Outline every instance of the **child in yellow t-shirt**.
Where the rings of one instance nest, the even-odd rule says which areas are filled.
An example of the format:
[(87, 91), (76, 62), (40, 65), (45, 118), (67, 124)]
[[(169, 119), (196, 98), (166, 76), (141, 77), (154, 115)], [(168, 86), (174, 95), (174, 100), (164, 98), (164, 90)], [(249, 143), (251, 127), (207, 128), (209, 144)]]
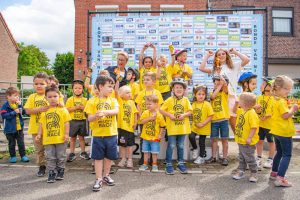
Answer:
[(255, 88), (256, 90), (257, 84), (257, 75), (251, 72), (244, 72), (244, 74), (243, 72), (239, 78), (238, 83), (242, 88), (244, 93), (245, 92), (254, 92)]
[(59, 99), (60, 93), (58, 89), (55, 85), (51, 85), (53, 86), (47, 88), (45, 93), (47, 101), (49, 102), (49, 109), (41, 114), (41, 117), (39, 121), (39, 130), (36, 139), (38, 141), (42, 140), (42, 142), (45, 148), (47, 164), (47, 168), (49, 169), (49, 173), (47, 183), (53, 183), (57, 180), (64, 180), (64, 175), (66, 156), (66, 152), (67, 144), (69, 137), (69, 129), (70, 127), (69, 122), (71, 118), (66, 108), (59, 106)]
[(90, 160), (89, 156), (85, 150), (85, 141), (84, 137), (89, 135), (88, 134), (86, 127), (86, 117), (84, 112), (83, 111), (86, 105), (87, 101), (87, 100), (83, 95), (84, 86), (84, 82), (80, 80), (74, 80), (72, 84), (73, 94), (73, 96), (67, 99), (66, 106), (70, 114), (72, 119), (70, 123), (70, 131), (69, 135), (71, 139), (70, 142), (70, 153), (67, 160), (69, 162), (71, 162), (76, 159), (75, 150), (75, 146), (77, 137), (78, 135), (81, 150), (80, 157), (86, 160)]
[[(234, 110), (237, 115), (237, 119), (235, 131), (235, 140), (238, 144), (239, 148), (239, 162), (238, 171), (233, 175), (233, 179), (239, 180), (243, 177), (248, 164), (251, 174), (249, 180), (251, 182), (257, 182), (257, 166), (255, 156), (255, 152), (256, 148), (255, 146), (259, 140), (258, 132), (259, 126), (259, 120), (258, 116), (253, 108), (256, 103), (256, 95), (248, 92), (245, 92), (240, 95), (237, 106), (237, 101)], [(238, 104), (240, 108), (237, 108)]]
[(93, 98), (90, 102), (89, 100), (87, 104), (84, 111), (88, 114), (88, 119), (91, 124), (93, 140), (91, 158), (95, 160), (96, 181), (93, 187), (93, 191), (99, 191), (102, 187), (103, 182), (110, 186), (115, 185), (114, 181), (109, 175), (112, 160), (118, 160), (117, 143), (117, 123), (116, 116), (119, 111), (119, 106), (117, 101), (115, 98), (111, 98), (110, 96), (114, 88), (114, 82), (112, 78), (107, 76), (98, 76), (96, 80), (95, 84), (97, 88), (100, 92), (98, 98)]
[(223, 159), (221, 163), (222, 165), (227, 166), (229, 161), (228, 161), (227, 157), (228, 151), (228, 140), (229, 134), (228, 119), (230, 118), (228, 102), (228, 80), (224, 77), (216, 74), (213, 76), (214, 88), (214, 89), (211, 95), (211, 103), (214, 113), (214, 115), (212, 119), (211, 131), (212, 149), (212, 158), (207, 161), (211, 163), (213, 162), (217, 162), (216, 159), (216, 154), (218, 142), (218, 139), (221, 138), (222, 144), (223, 155)]
[[(207, 101), (206, 100), (208, 95), (207, 94), (207, 87), (203, 85), (196, 85), (193, 90), (194, 96), (192, 107), (193, 111), (193, 115), (192, 132), (189, 136), (189, 139), (192, 146), (192, 160), (193, 158), (195, 164), (203, 164), (205, 161), (204, 156), (205, 158), (205, 144), (206, 136), (209, 136), (211, 133), (211, 121), (214, 113), (211, 104)], [(199, 135), (199, 149), (200, 149), (199, 153), (198, 153), (196, 141), (196, 135)]]
[[(156, 79), (156, 74), (152, 72), (147, 72), (144, 76), (144, 81), (145, 89), (139, 92), (137, 97), (135, 100), (139, 114), (140, 117), (142, 114), (146, 109), (146, 103), (145, 101), (147, 96), (152, 95), (154, 95), (153, 94), (157, 96), (159, 100), (158, 104), (160, 105), (163, 103), (163, 99), (161, 94), (158, 90), (154, 89), (154, 87)], [(139, 164), (142, 165), (143, 163), (144, 158), (143, 156), (144, 154), (142, 152)], [(142, 137), (140, 140), (140, 148), (143, 148), (142, 147), (142, 141), (143, 143)], [(143, 149), (139, 149), (141, 150), (141, 153)], [(140, 124), (140, 120), (138, 123)], [(142, 131), (142, 128), (141, 129)]]
[[(274, 98), (271, 93), (271, 89), (272, 79), (268, 77), (264, 77), (263, 82), (260, 88), (262, 95), (258, 96), (257, 98), (257, 102), (256, 111), (258, 114), (260, 119), (259, 134), (260, 139), (257, 145), (256, 144), (257, 152), (257, 162), (258, 170), (262, 170), (262, 167), (267, 168), (272, 168), (273, 159), (275, 152), (275, 148), (274, 137), (271, 133), (270, 135), (270, 130), (272, 126), (272, 119), (271, 119), (274, 101)], [(266, 137), (269, 145), (269, 156), (266, 162), (262, 165), (262, 160), (263, 144)]]
[(171, 65), (173, 68), (172, 78), (182, 78), (189, 83), (189, 82), (192, 78), (193, 71), (191, 67), (187, 64), (186, 65), (187, 57), (187, 49), (182, 49), (184, 50), (176, 50), (174, 54), (170, 54), (172, 55), (172, 61)]
[(139, 170), (144, 171), (148, 169), (148, 159), (150, 155), (151, 152), (153, 160), (152, 167), (152, 172), (158, 172), (157, 159), (158, 155), (160, 151), (160, 140), (162, 137), (162, 133), (165, 126), (165, 122), (164, 118), (158, 111), (159, 106), (158, 103), (158, 97), (155, 95), (151, 95), (146, 97), (146, 104), (147, 110), (143, 112), (142, 116), (141, 117), (141, 124), (143, 124), (143, 128), (142, 132), (141, 137), (143, 140), (142, 152), (144, 153), (144, 164), (140, 166)]
[(192, 113), (192, 107), (187, 97), (184, 96), (184, 93), (187, 88), (186, 82), (181, 78), (175, 78), (171, 83), (171, 88), (174, 96), (169, 97), (164, 103), (159, 111), (166, 117), (166, 124), (168, 135), (168, 145), (166, 153), (166, 174), (170, 175), (174, 174), (174, 169), (172, 163), (172, 156), (175, 146), (177, 146), (177, 155), (178, 163), (177, 167), (182, 174), (187, 174), (187, 169), (184, 162), (184, 143), (186, 135), (190, 134), (191, 130), (189, 117)]
[(127, 168), (132, 168), (133, 166), (133, 162), (132, 158), (133, 154), (133, 147), (135, 143), (135, 138), (134, 131), (137, 125), (137, 117), (138, 111), (133, 100), (131, 100), (132, 95), (131, 94), (131, 90), (129, 86), (125, 85), (126, 86), (122, 86), (116, 94), (119, 105), (118, 121), (118, 144), (120, 151), (120, 156), (121, 160), (118, 165), (120, 167), (124, 167), (127, 162)]
[(164, 100), (165, 100), (171, 96), (170, 84), (172, 80), (172, 76), (173, 70), (172, 66), (168, 64), (167, 56), (165, 55), (160, 55), (158, 60), (157, 63), (157, 78), (155, 88), (159, 91), (160, 91)]
[(278, 75), (275, 79), (272, 85), (272, 89), (271, 90), (274, 96), (275, 100), (273, 107), (273, 113), (271, 118), (273, 123), (271, 128), (270, 133), (274, 135), (275, 139), (276, 149), (277, 151), (273, 160), (272, 171), (270, 175), (270, 179), (276, 179), (274, 183), (276, 187), (279, 186), (288, 187), (292, 185), (285, 177), (289, 164), (292, 154), (292, 138), (295, 134), (295, 127), (293, 121), (292, 116), (298, 111), (299, 107), (297, 104), (292, 105), (290, 109), (288, 107), (286, 98), (293, 87), (293, 81), (289, 77), (282, 75)]
[(18, 89), (14, 87), (8, 87), (5, 93), (7, 100), (4, 104), (1, 109), (1, 116), (4, 121), (4, 129), (3, 131), (8, 141), (8, 146), (10, 157), (9, 162), (11, 163), (15, 163), (17, 162), (16, 151), (15, 146), (16, 148), (16, 144), (18, 144), (18, 148), (22, 163), (23, 162), (29, 162), (29, 158), (26, 155), (24, 140), (24, 135), (23, 130), (24, 124), (22, 116), (25, 112), (21, 103), (19, 96), (20, 93)]
[(26, 114), (30, 115), (30, 119), (28, 129), (28, 134), (31, 134), (32, 136), (35, 148), (36, 157), (39, 168), (39, 169), (36, 176), (41, 177), (45, 175), (46, 165), (45, 160), (44, 147), (41, 141), (36, 141), (36, 137), (38, 133), (39, 123), (41, 113), (47, 111), (49, 108), (48, 103), (45, 97), (45, 90), (47, 86), (47, 82), (48, 76), (44, 73), (39, 73), (34, 76), (33, 81), (33, 86), (36, 93), (31, 94), (28, 98), (26, 102), (24, 107), (26, 112)]
[[(53, 75), (49, 75), (51, 76), (48, 76), (48, 81), (47, 79), (48, 84), (47, 82), (48, 87), (52, 87), (50, 86), (54, 85), (59, 88), (59, 83), (58, 79)], [(59, 93), (60, 96), (59, 101), (59, 106), (63, 107), (64, 105), (64, 96), (60, 91)]]
[[(144, 81), (144, 77), (147, 72), (155, 72), (155, 74), (157, 70), (156, 67), (156, 48), (153, 44), (149, 43), (145, 44), (141, 51), (139, 58), (139, 66), (140, 80), (139, 82), (140, 90), (144, 90), (145, 88)], [(153, 50), (153, 58), (149, 56), (145, 56), (144, 53), (147, 48), (152, 48)]]
[[(139, 92), (139, 87), (138, 83), (135, 82), (139, 80), (139, 73), (136, 69), (129, 67), (127, 71), (126, 78), (126, 79), (128, 82), (128, 84), (131, 89), (131, 94), (132, 98), (130, 99), (135, 100)], [(116, 84), (117, 86), (117, 83)]]

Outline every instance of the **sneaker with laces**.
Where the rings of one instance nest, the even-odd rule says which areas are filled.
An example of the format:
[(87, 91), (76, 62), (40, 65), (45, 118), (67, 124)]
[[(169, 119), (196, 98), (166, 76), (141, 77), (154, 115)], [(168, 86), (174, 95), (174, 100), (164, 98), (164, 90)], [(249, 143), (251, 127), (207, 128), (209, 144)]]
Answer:
[(23, 156), (22, 158), (21, 156), (21, 162), (29, 162), (29, 158), (27, 156)]
[(257, 166), (257, 170), (260, 171), (262, 170), (262, 158), (257, 157), (256, 160)]
[(236, 174), (231, 177), (236, 180), (240, 180), (241, 179), (245, 177), (243, 176), (245, 176), (243, 171), (239, 170)]
[(75, 153), (70, 153), (68, 157), (67, 162), (71, 162), (75, 160), (76, 158), (76, 157)]
[(120, 159), (122, 160), (118, 163), (118, 167), (125, 167), (126, 161), (126, 159)]
[(101, 190), (102, 186), (102, 179), (96, 179), (95, 183), (92, 189), (93, 191), (97, 192)]
[(187, 169), (185, 165), (186, 164), (181, 163), (177, 165), (177, 169), (179, 170), (181, 174), (187, 174), (188, 172), (187, 173)]
[(86, 160), (89, 160), (90, 158), (88, 154), (86, 153), (88, 152), (81, 152), (80, 155), (80, 157)]
[(277, 177), (274, 183), (276, 187), (290, 187), (293, 185), (291, 183), (286, 180), (288, 179), (280, 178)]
[(153, 173), (158, 172), (158, 166), (156, 165), (152, 165), (152, 169), (151, 172), (155, 172)]
[(64, 169), (62, 168), (58, 168), (57, 170), (57, 174), (55, 179), (58, 180), (63, 180), (64, 178)]
[(249, 180), (249, 182), (257, 183), (256, 182), (258, 181), (256, 173), (251, 173)]
[(223, 157), (221, 164), (221, 165), (226, 166), (228, 166), (229, 162), (228, 159), (224, 158)]
[(198, 156), (194, 162), (196, 164), (201, 164), (205, 163), (205, 159), (199, 156), (199, 158)]
[(167, 175), (174, 175), (174, 169), (172, 164), (168, 164), (167, 162), (165, 171)]
[(270, 174), (269, 179), (274, 180), (276, 180), (277, 176), (277, 172), (273, 172), (273, 170)]
[(16, 163), (17, 162), (17, 158), (14, 156), (15, 157), (10, 157), (9, 162), (12, 163)]
[(103, 177), (103, 182), (107, 184), (109, 186), (114, 186), (115, 184), (114, 180), (108, 175), (108, 176)]
[(198, 151), (199, 150), (195, 149), (190, 151), (192, 151), (192, 159), (195, 160), (198, 156)]
[(263, 167), (268, 169), (272, 168), (273, 162), (273, 160), (269, 158), (268, 158), (266, 162), (264, 163)]
[(126, 167), (129, 168), (133, 168), (133, 160), (132, 159), (128, 159), (127, 162), (127, 163)]
[(148, 166), (145, 164), (144, 164), (139, 167), (139, 171), (144, 171), (148, 169)]
[(46, 166), (43, 165), (39, 167), (39, 170), (36, 175), (39, 177), (43, 177), (45, 175), (46, 171)]
[(217, 162), (216, 158), (215, 158), (212, 157), (205, 162), (209, 163), (216, 163)]
[(56, 174), (54, 170), (50, 170), (49, 173), (47, 183), (54, 183), (56, 178)]

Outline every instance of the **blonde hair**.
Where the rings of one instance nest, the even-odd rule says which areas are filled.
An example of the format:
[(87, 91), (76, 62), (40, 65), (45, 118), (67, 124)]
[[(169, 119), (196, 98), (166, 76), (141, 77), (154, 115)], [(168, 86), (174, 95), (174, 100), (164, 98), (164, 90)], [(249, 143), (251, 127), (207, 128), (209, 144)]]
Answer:
[(146, 72), (144, 76), (144, 77), (148, 76), (149, 77), (154, 81), (156, 81), (156, 73), (152, 72)]
[(160, 101), (159, 100), (157, 96), (153, 94), (153, 95), (146, 96), (146, 102), (151, 102), (156, 104)]
[(120, 55), (124, 56), (127, 62), (129, 58), (129, 57), (127, 53), (128, 52), (122, 51), (121, 51), (117, 53), (117, 57)]
[(256, 102), (256, 95), (252, 93), (248, 92), (244, 92), (240, 95), (239, 100), (239, 101), (243, 102), (247, 108), (253, 108), (255, 106)]
[(162, 59), (167, 59), (167, 56), (164, 54), (160, 54), (159, 59), (164, 58)]
[(120, 97), (122, 97), (125, 92), (129, 90), (130, 92), (131, 90), (132, 89), (128, 86), (126, 85), (121, 87), (120, 87), (118, 91)]
[(99, 70), (99, 75), (106, 76), (110, 76), (109, 71), (107, 70), (101, 70), (100, 72)]
[(278, 75), (274, 80), (271, 86), (271, 93), (276, 96), (276, 91), (281, 88), (282, 88), (288, 84), (289, 82), (293, 87), (294, 81), (292, 79), (287, 76), (283, 75)]
[(219, 51), (224, 51), (226, 54), (226, 63), (228, 67), (228, 68), (233, 69), (233, 63), (231, 57), (228, 52), (227, 50), (221, 48), (219, 49), (215, 52), (213, 66), (213, 70), (216, 70), (216, 66), (217, 68), (216, 63), (217, 55)]

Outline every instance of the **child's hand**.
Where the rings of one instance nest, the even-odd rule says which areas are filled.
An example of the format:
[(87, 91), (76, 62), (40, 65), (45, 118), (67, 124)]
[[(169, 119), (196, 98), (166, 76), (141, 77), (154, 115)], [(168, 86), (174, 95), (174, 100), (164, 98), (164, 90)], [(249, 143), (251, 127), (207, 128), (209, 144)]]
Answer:
[(294, 104), (292, 107), (293, 113), (297, 112), (299, 108), (298, 104)]
[(40, 112), (44, 112), (48, 110), (49, 108), (49, 106), (41, 106), (43, 107), (39, 107), (38, 110)]
[(56, 105), (59, 107), (64, 107), (64, 105), (60, 102)]
[(177, 120), (178, 120), (182, 121), (184, 118), (185, 117), (184, 114), (180, 114), (177, 116)]
[(172, 113), (171, 115), (170, 113), (169, 118), (173, 121), (177, 120), (177, 119)]
[(18, 108), (14, 110), (18, 115), (20, 113), (20, 109)]
[(237, 52), (235, 48), (230, 48), (229, 51), (230, 54), (236, 54)]
[(19, 97), (17, 95), (16, 99), (16, 103), (17, 105), (21, 105), (21, 102)]
[(262, 106), (259, 104), (258, 104), (253, 107), (256, 112), (257, 113), (261, 113), (262, 111)]
[(69, 135), (65, 135), (64, 138), (64, 142), (68, 142), (69, 140)]
[(36, 141), (39, 142), (41, 138), (40, 134), (39, 136), (38, 134), (35, 138)]
[(197, 126), (195, 127), (202, 128), (204, 125), (204, 123), (199, 123), (195, 124)]
[(210, 57), (214, 55), (214, 52), (212, 50), (208, 50), (210, 51), (207, 51), (206, 55), (208, 56), (206, 57)]
[(247, 138), (246, 143), (248, 145), (252, 144), (251, 143), (252, 138)]
[(84, 106), (80, 104), (79, 104), (75, 106), (75, 109), (78, 110), (84, 110)]
[(105, 116), (106, 115), (102, 112), (104, 111), (98, 111), (96, 114), (97, 119), (98, 118), (101, 118)]
[(267, 119), (267, 116), (264, 116), (259, 119), (263, 121)]

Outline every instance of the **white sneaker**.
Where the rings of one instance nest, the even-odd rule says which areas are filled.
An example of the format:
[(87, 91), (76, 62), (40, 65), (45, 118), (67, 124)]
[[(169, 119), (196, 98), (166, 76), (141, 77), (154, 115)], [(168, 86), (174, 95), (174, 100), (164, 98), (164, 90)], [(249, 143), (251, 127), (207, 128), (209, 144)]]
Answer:
[(192, 151), (192, 159), (195, 160), (198, 156), (198, 151), (199, 150), (195, 149), (193, 150)]
[(201, 164), (205, 163), (205, 159), (199, 156), (198, 156), (194, 162), (196, 164)]
[(245, 177), (244, 172), (239, 170), (240, 171), (237, 171), (235, 175), (232, 176), (233, 179), (238, 180), (239, 180)]
[(269, 168), (268, 169), (272, 168), (273, 162), (273, 160), (271, 159), (266, 159), (268, 160), (264, 163), (263, 167), (265, 168)]
[(257, 166), (257, 170), (260, 171), (262, 170), (262, 158), (258, 158), (258, 156), (256, 160)]

